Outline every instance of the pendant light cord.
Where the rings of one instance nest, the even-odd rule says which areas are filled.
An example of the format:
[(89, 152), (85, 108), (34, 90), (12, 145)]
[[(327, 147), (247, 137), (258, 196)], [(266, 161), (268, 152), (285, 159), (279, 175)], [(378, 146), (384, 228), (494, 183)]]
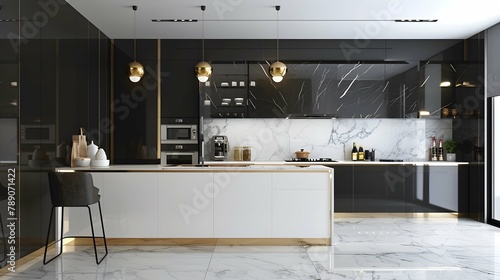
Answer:
[(137, 6), (134, 5), (133, 7), (134, 13), (134, 63), (136, 60), (136, 16)]
[(280, 6), (276, 6), (277, 16), (277, 61), (279, 61), (279, 14)]
[(205, 23), (204, 17), (206, 6), (201, 6), (202, 12), (202, 61), (205, 61), (204, 56), (204, 21)]

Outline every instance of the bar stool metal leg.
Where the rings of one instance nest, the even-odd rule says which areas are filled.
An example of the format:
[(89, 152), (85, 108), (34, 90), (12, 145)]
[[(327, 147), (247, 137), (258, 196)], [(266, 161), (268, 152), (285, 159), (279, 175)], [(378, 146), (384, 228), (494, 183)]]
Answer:
[(60, 235), (60, 239), (56, 240), (54, 243), (56, 246), (59, 241), (61, 242), (60, 246), (60, 250), (58, 254), (47, 261), (46, 260), (47, 251), (49, 239), (51, 228), (52, 220), (54, 211), (56, 207), (57, 206), (52, 206), (51, 211), (50, 217), (48, 230), (46, 240), (44, 255), (44, 259), (43, 261), (44, 265), (50, 262), (62, 254), (63, 250), (63, 235), (64, 215), (64, 207), (61, 207), (61, 216)]
[(98, 203), (100, 217), (103, 234), (103, 236), (105, 252), (104, 256), (99, 260), (98, 257), (96, 244), (95, 237), (94, 229), (93, 225), (92, 216), (91, 210), (89, 206), (87, 206), (89, 214), (91, 229), (93, 241), (94, 250), (96, 262), (98, 264), (100, 264), (104, 258), (108, 255), (108, 251), (107, 246), (105, 235), (104, 228), (102, 213), (101, 209), (100, 200)]

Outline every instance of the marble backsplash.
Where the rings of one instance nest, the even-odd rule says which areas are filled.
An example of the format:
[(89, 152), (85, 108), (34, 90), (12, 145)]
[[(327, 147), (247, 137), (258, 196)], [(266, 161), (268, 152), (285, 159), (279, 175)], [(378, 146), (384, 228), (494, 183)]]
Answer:
[(353, 142), (356, 142), (357, 146), (362, 145), (364, 149), (375, 149), (377, 159), (401, 159), (407, 161), (428, 161), (432, 135), (444, 140), (452, 138), (452, 119), (286, 119), (271, 118), (260, 119), (256, 118), (246, 119), (216, 118), (204, 120), (203, 130), (206, 141), (205, 146), (205, 160), (210, 160), (211, 150), (211, 138), (215, 135), (227, 135), (229, 142), (229, 160), (233, 160), (233, 146), (252, 146), (252, 161), (280, 161), (293, 158), (297, 150), (304, 149), (310, 152), (309, 158), (315, 158), (326, 157), (338, 160), (349, 160)]

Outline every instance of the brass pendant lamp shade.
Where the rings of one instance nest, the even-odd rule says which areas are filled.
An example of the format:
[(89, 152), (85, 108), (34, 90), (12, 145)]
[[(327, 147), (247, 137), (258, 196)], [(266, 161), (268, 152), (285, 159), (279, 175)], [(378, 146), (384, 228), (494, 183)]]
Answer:
[(204, 61), (204, 14), (206, 7), (207, 6), (201, 6), (201, 9), (203, 13), (202, 24), (203, 28), (202, 33), (202, 61), (197, 63), (195, 66), (195, 71), (197, 79), (198, 77), (199, 82), (207, 82), (212, 73), (212, 68), (210, 64)]
[(278, 29), (279, 21), (279, 14), (280, 6), (275, 6), (277, 13), (277, 58), (276, 62), (272, 63), (269, 68), (269, 72), (274, 82), (281, 82), (286, 74), (287, 70), (287, 68), (285, 64), (279, 61), (279, 27)]
[(144, 74), (144, 69), (143, 65), (136, 61), (136, 16), (137, 6), (132, 6), (132, 7), (134, 11), (134, 61), (130, 63), (129, 64), (129, 80), (135, 83), (140, 81)]
[(136, 61), (132, 61), (134, 62), (129, 63), (129, 79), (133, 82), (135, 83), (140, 81), (144, 74), (144, 69), (143, 65)]

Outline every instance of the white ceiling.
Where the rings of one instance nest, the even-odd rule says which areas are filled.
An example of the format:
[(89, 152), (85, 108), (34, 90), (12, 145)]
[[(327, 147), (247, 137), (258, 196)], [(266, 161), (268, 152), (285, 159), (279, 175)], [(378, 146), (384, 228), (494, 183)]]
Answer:
[[(212, 0), (208, 1), (188, 0), (66, 0), (78, 11), (112, 39), (133, 38), (134, 14), (131, 5), (137, 5), (137, 38), (198, 39), (202, 37), (202, 23), (151, 22), (152, 19), (202, 19), (201, 5), (206, 5), (205, 18), (205, 39), (275, 39), (277, 35), (277, 13), (274, 6), (280, 4), (279, 21), (279, 39), (464, 39), (500, 22), (500, 6), (498, 0), (319, 0), (274, 0)], [(395, 19), (438, 19), (435, 23), (394, 22)]]

